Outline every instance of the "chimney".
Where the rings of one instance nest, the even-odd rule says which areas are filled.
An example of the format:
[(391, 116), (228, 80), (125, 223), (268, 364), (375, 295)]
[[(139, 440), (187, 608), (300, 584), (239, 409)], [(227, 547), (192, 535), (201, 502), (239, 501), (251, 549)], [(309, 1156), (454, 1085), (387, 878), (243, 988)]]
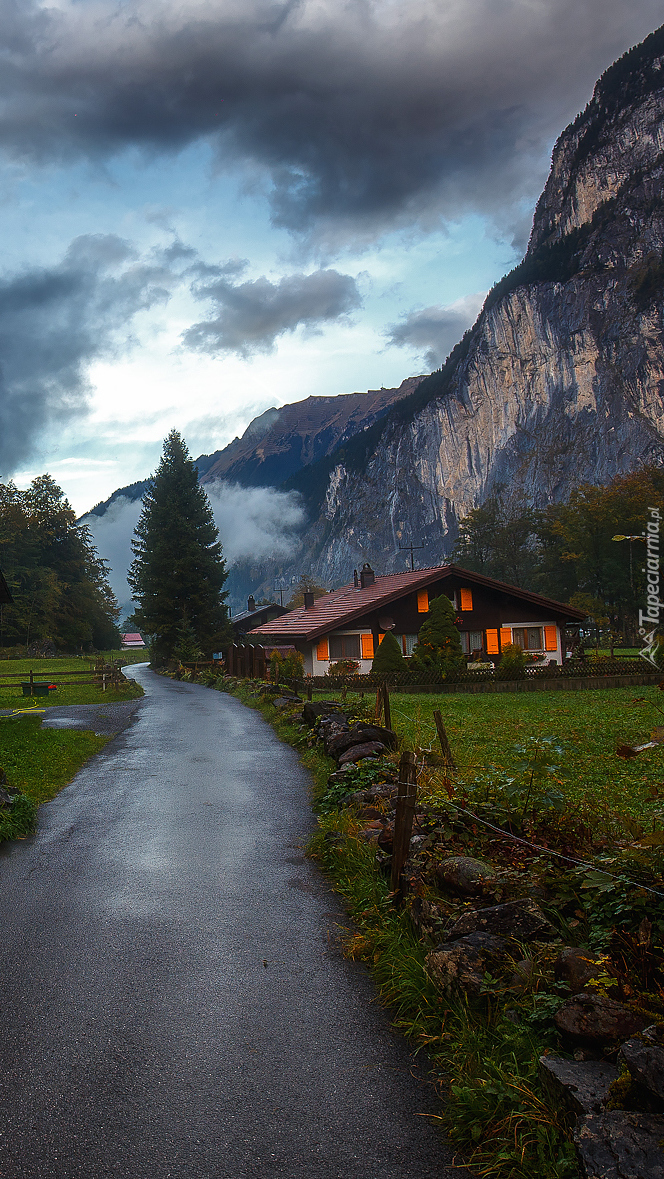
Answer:
[(360, 573), (360, 580), (361, 588), (364, 589), (375, 584), (375, 574), (369, 563), (365, 562)]
[(304, 605), (305, 609), (309, 609), (313, 608), (314, 604), (314, 596), (313, 592), (308, 591), (304, 593)]
[(360, 583), (357, 569), (355, 569), (354, 572), (354, 588), (359, 588)]
[(254, 612), (256, 609), (256, 605), (254, 597), (250, 595), (247, 601), (247, 608), (249, 612)]

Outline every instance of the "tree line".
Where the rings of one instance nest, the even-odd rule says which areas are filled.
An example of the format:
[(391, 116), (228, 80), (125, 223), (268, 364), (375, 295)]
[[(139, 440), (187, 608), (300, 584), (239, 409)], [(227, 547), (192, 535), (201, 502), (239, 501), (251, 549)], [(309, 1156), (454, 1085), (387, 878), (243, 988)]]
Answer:
[(614, 536), (638, 537), (645, 533), (649, 507), (664, 508), (664, 470), (651, 464), (631, 474), (617, 476), (604, 486), (582, 483), (574, 489), (565, 503), (552, 504), (541, 510), (516, 507), (504, 488), (497, 488), (482, 506), (470, 512), (461, 522), (452, 559), (464, 567), (578, 607), (593, 621), (597, 637), (610, 644), (622, 637), (628, 643), (636, 643), (638, 612), (646, 597), (646, 548), (643, 540), (614, 540)]
[(14, 600), (12, 604), (0, 605), (0, 648), (23, 647), (36, 651), (50, 649), (72, 651), (115, 648), (119, 647), (118, 605), (107, 579), (108, 566), (98, 555), (87, 527), (77, 522), (75, 513), (52, 477), (46, 474), (33, 480), (27, 490), (20, 490), (11, 482), (0, 485), (0, 565)]

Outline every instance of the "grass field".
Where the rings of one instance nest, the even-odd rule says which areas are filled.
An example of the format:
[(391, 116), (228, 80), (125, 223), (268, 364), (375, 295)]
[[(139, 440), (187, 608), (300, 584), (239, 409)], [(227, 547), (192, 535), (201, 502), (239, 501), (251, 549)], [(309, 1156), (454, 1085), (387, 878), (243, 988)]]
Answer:
[[(71, 680), (71, 672), (89, 671), (95, 664), (87, 658), (72, 658), (0, 660), (0, 709), (29, 707), (40, 708), (58, 705), (101, 703), (114, 703), (143, 696), (142, 689), (133, 682), (128, 682), (116, 690), (109, 688), (104, 692), (94, 684), (91, 676), (81, 680), (80, 684), (65, 685), (65, 681)], [(63, 684), (47, 697), (23, 697), (20, 679), (2, 679), (7, 673), (18, 673), (27, 679), (32, 669), (35, 681)], [(137, 652), (128, 652), (131, 656)]]
[(110, 738), (85, 731), (41, 729), (39, 717), (22, 716), (18, 717), (0, 717), (0, 765), (5, 772), (9, 786), (17, 788), (37, 805), (54, 797), (71, 779), (88, 758), (103, 748)]
[[(510, 772), (524, 757), (518, 748), (530, 739), (553, 738), (562, 749), (563, 789), (571, 805), (590, 810), (598, 818), (608, 810), (619, 811), (647, 821), (664, 818), (664, 744), (628, 760), (615, 755), (619, 745), (638, 745), (649, 741), (654, 728), (664, 724), (664, 693), (657, 686), (566, 692), (560, 691), (519, 693), (453, 694), (390, 694), (392, 724), (402, 738), (404, 748), (438, 749), (433, 710), (440, 709), (462, 782), (469, 785), (491, 766)], [(336, 698), (333, 693), (316, 693), (315, 699)], [(363, 703), (370, 708), (374, 702), (366, 695)], [(359, 699), (349, 694), (348, 702)]]

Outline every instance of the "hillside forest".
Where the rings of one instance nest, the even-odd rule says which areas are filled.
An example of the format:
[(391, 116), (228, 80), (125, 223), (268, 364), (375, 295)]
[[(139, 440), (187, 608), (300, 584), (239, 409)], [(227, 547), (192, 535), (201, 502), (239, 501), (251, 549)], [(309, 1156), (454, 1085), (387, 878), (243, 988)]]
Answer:
[(14, 599), (14, 604), (0, 606), (0, 649), (27, 648), (29, 652), (106, 650), (119, 647), (118, 605), (107, 580), (107, 564), (99, 558), (86, 526), (78, 523), (74, 511), (53, 479), (47, 473), (34, 479), (26, 490), (20, 490), (11, 482), (0, 485), (0, 566)]
[(615, 541), (614, 535), (638, 537), (644, 533), (648, 507), (664, 505), (664, 470), (653, 465), (627, 475), (616, 476), (605, 487), (582, 483), (573, 489), (566, 503), (554, 503), (539, 511), (525, 507), (521, 512), (515, 511), (513, 499), (508, 507), (501, 487), (461, 522), (453, 559), (461, 566), (576, 606), (588, 613), (594, 637), (610, 644), (621, 639), (635, 644), (638, 608), (646, 596), (645, 545), (640, 539)]

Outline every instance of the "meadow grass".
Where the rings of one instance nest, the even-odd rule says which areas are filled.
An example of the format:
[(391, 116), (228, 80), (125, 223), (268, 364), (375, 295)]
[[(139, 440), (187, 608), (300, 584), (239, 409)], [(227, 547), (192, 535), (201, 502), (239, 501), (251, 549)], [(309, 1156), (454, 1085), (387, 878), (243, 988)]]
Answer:
[[(94, 660), (84, 657), (58, 657), (51, 659), (30, 658), (0, 661), (0, 709), (39, 708), (68, 705), (99, 703), (111, 704), (143, 696), (143, 689), (133, 681), (128, 681), (116, 689), (110, 687), (104, 692), (93, 681), (92, 675), (81, 680), (80, 684), (66, 685), (73, 672), (89, 672), (94, 666)], [(59, 687), (47, 697), (38, 696), (24, 697), (19, 679), (5, 679), (1, 677), (10, 673), (18, 673), (27, 680), (32, 669), (35, 681), (57, 683)]]
[(6, 775), (8, 785), (18, 789), (37, 805), (52, 799), (92, 755), (100, 751), (110, 738), (86, 731), (41, 729), (38, 716), (19, 716), (15, 717), (0, 717), (0, 764)]
[[(526, 739), (552, 738), (563, 748), (565, 777), (561, 785), (570, 804), (599, 815), (613, 809), (647, 822), (664, 816), (664, 744), (625, 761), (615, 753), (619, 746), (645, 744), (657, 726), (664, 725), (664, 693), (656, 686), (575, 691), (537, 691), (525, 693), (390, 694), (392, 721), (405, 749), (437, 750), (438, 746), (433, 712), (440, 709), (458, 769), (458, 784), (468, 784), (491, 767), (510, 772), (522, 755), (517, 751)], [(332, 692), (316, 694), (314, 699), (339, 698)], [(365, 705), (373, 705), (368, 693), (364, 698)], [(349, 693), (348, 704), (358, 699)]]

